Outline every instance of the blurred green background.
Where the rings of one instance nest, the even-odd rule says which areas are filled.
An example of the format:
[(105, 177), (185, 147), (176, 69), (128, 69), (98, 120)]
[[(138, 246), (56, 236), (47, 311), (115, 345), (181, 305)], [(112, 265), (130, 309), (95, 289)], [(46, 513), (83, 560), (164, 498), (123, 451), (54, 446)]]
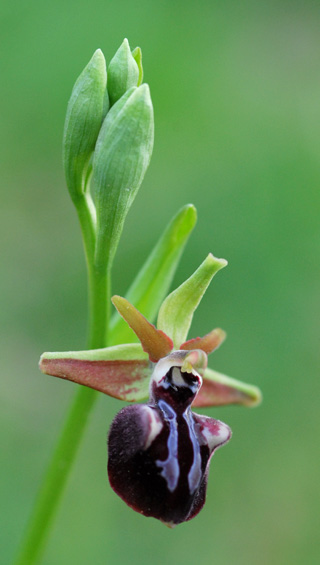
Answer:
[(76, 386), (38, 373), (37, 364), (41, 351), (84, 348), (86, 337), (86, 275), (79, 227), (64, 182), (61, 160), (61, 141), (66, 105), (74, 82), (97, 47), (102, 48), (108, 62), (124, 38), (143, 48), (145, 79), (150, 85), (155, 109), (156, 132), (154, 154), (149, 171), (128, 218), (114, 269), (114, 292), (123, 293), (169, 219), (185, 203), (194, 202), (200, 217), (175, 279), (177, 285), (196, 268), (209, 251), (229, 260), (229, 267), (217, 275), (198, 310), (191, 333), (195, 336), (219, 325), (228, 331), (228, 341), (211, 359), (211, 367), (262, 387), (265, 402), (257, 409), (233, 407), (204, 411), (230, 424), (234, 438), (212, 461), (206, 507), (196, 519), (171, 531), (152, 519), (146, 519), (126, 507), (107, 485), (105, 439), (109, 424), (122, 404), (101, 395), (79, 453), (45, 553), (43, 565), (184, 564), (253, 565), (318, 564), (319, 475), (318, 436), (320, 280), (319, 178), (320, 174), (320, 80), (319, 3), (312, 1), (162, 0), (130, 0), (30, 2), (14, 0), (1, 8), (1, 159), (2, 163), (1, 248), (2, 347), (1, 360), (1, 553), (0, 562), (9, 565), (28, 519), (34, 500)]

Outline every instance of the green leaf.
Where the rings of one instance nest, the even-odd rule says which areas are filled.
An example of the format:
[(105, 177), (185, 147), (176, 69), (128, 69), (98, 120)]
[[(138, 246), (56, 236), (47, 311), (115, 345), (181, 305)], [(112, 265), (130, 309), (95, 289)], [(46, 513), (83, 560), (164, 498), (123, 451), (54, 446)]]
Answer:
[(148, 85), (145, 84), (126, 93), (109, 111), (102, 125), (94, 153), (93, 168), (93, 184), (97, 214), (97, 237), (96, 260), (97, 266), (105, 264), (107, 260), (112, 262), (121, 234), (126, 216), (140, 186), (152, 155), (154, 130), (153, 115), (153, 109)]
[(125, 39), (111, 61), (108, 67), (108, 85), (107, 85), (109, 96), (111, 106), (119, 100), (127, 90), (134, 86), (139, 86), (139, 79), (140, 71), (137, 63), (131, 52), (129, 44), (127, 39)]
[(137, 86), (141, 85), (143, 81), (143, 75), (142, 56), (142, 52), (140, 47), (136, 47), (132, 52), (132, 55), (136, 62), (138, 66), (139, 70), (139, 77)]
[(148, 397), (149, 385), (151, 370), (148, 355), (144, 353), (140, 344), (128, 344), (102, 349), (84, 351), (45, 353), (41, 356), (39, 366), (43, 373), (65, 379), (88, 387), (119, 399), (127, 401), (138, 401)]
[[(127, 300), (133, 304), (149, 321), (154, 322), (160, 306), (167, 294), (183, 251), (189, 237), (196, 223), (197, 218), (196, 209), (190, 204), (183, 207), (173, 218), (158, 241), (154, 248), (131, 285), (126, 295)], [(110, 330), (110, 339), (112, 344), (127, 342), (127, 343), (136, 341), (137, 339), (134, 333), (119, 315), (115, 314), (111, 319)]]
[(206, 290), (216, 272), (227, 265), (227, 261), (223, 259), (218, 259), (210, 253), (205, 260), (190, 278), (169, 295), (163, 303), (159, 311), (157, 327), (166, 333), (173, 340), (176, 350), (185, 341), (193, 318), (193, 314)]
[(98, 49), (75, 83), (68, 105), (64, 129), (63, 146), (63, 160), (67, 185), (72, 199), (75, 203), (85, 190), (85, 179), (89, 162), (92, 155), (102, 122), (104, 109), (104, 103), (106, 91), (106, 67), (103, 52)]
[(236, 404), (253, 407), (259, 405), (262, 400), (262, 394), (259, 388), (232, 378), (208, 368), (207, 367), (204, 374), (202, 386), (193, 404), (194, 407), (216, 406), (220, 406), (232, 404)]

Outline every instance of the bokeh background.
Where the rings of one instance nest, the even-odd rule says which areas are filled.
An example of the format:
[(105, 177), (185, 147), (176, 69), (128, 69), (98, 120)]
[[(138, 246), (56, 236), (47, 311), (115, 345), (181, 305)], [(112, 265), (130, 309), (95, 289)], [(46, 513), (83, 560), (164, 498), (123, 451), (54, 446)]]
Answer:
[(36, 366), (41, 351), (84, 348), (86, 337), (86, 272), (78, 223), (65, 186), (61, 162), (61, 141), (65, 110), (74, 81), (98, 46), (109, 61), (125, 36), (143, 48), (145, 79), (150, 84), (155, 110), (156, 132), (153, 160), (126, 224), (114, 271), (114, 291), (122, 294), (172, 215), (186, 202), (194, 202), (200, 217), (175, 278), (176, 286), (190, 274), (210, 251), (229, 260), (229, 267), (217, 275), (194, 317), (193, 336), (219, 325), (228, 331), (228, 341), (211, 359), (211, 367), (262, 387), (265, 402), (257, 409), (230, 407), (205, 412), (227, 422), (233, 429), (233, 441), (216, 454), (211, 467), (207, 505), (195, 520), (171, 530), (128, 509), (108, 486), (106, 471), (106, 437), (109, 424), (122, 403), (101, 396), (94, 411), (61, 504), (43, 561), (43, 565), (184, 564), (250, 565), (319, 564), (319, 403), (320, 237), (319, 220), (320, 134), (320, 78), (319, 3), (312, 1), (165, 0), (11, 1), (1, 7), (1, 222), (1, 402), (0, 419), (1, 563), (9, 565), (27, 522), (38, 488), (76, 386), (40, 374)]

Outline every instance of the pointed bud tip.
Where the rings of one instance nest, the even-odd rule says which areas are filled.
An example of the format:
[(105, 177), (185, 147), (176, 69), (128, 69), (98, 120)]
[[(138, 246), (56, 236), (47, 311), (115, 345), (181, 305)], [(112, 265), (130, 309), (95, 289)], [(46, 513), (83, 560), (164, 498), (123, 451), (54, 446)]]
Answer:
[(135, 55), (140, 54), (138, 55), (142, 55), (142, 51), (140, 47), (138, 46), (137, 46), (132, 50), (132, 54), (135, 58)]
[(100, 48), (98, 48), (94, 52), (90, 62), (91, 64), (102, 65), (105, 67), (106, 65), (104, 54)]
[(148, 84), (147, 83), (143, 83), (143, 84), (136, 88), (136, 94), (138, 94), (138, 92), (141, 97), (148, 97), (150, 100), (150, 89)]
[(134, 88), (126, 103), (126, 107), (128, 108), (138, 103), (143, 103), (147, 106), (149, 106), (152, 110), (152, 104), (149, 85), (146, 83)]
[(140, 86), (142, 84), (143, 80), (143, 75), (142, 54), (141, 48), (138, 45), (136, 48), (132, 50), (132, 55), (134, 59), (135, 60), (139, 70), (139, 75), (138, 79), (137, 86)]
[(94, 53), (93, 56), (93, 57), (97, 56), (98, 57), (102, 57), (100, 56), (104, 57), (102, 50), (99, 48), (97, 48)]
[(124, 38), (124, 39), (121, 44), (117, 52), (125, 51), (127, 53), (127, 57), (130, 53), (131, 56), (131, 52), (129, 42), (127, 38)]

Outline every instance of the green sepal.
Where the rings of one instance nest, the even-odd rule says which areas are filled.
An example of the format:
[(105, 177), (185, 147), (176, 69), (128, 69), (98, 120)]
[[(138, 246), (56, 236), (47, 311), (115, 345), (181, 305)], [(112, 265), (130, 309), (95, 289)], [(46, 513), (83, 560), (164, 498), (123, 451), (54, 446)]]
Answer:
[[(167, 294), (183, 251), (189, 237), (197, 221), (197, 215), (195, 207), (190, 203), (178, 211), (165, 230), (137, 275), (125, 296), (128, 301), (133, 304), (152, 323), (154, 322), (160, 306)], [(116, 313), (111, 319), (110, 328), (110, 339), (112, 344), (134, 342), (138, 339), (125, 321)]]
[(46, 352), (41, 355), (39, 364), (41, 371), (43, 361), (47, 359), (49, 360), (65, 358), (83, 360), (97, 361), (116, 360), (133, 360), (131, 359), (139, 360), (148, 359), (148, 355), (144, 352), (140, 343), (133, 343), (117, 345), (109, 347), (97, 349), (76, 351), (54, 352)]
[(43, 373), (83, 385), (113, 397), (130, 402), (142, 400), (148, 397), (151, 368), (147, 354), (143, 352), (141, 344), (128, 344), (108, 348), (84, 351), (45, 353), (41, 356), (39, 366)]
[(262, 394), (259, 388), (253, 385), (245, 383), (208, 368), (207, 368), (204, 373), (202, 386), (192, 406), (204, 407), (207, 406), (223, 406), (233, 404), (237, 404), (251, 407), (258, 406), (262, 400)]
[(194, 274), (168, 296), (163, 303), (159, 311), (157, 327), (171, 337), (177, 350), (183, 342), (185, 342), (192, 320), (193, 314), (206, 290), (216, 272), (227, 265), (227, 261), (223, 259), (219, 259), (209, 254)]
[(143, 80), (143, 74), (142, 57), (142, 53), (141, 48), (137, 46), (132, 52), (132, 55), (136, 62), (138, 66), (139, 70), (139, 75), (138, 82), (137, 86), (140, 86), (142, 84)]
[(93, 56), (75, 83), (68, 105), (64, 129), (63, 144), (63, 160), (67, 185), (72, 199), (75, 203), (85, 190), (85, 182), (88, 165), (94, 149), (102, 122), (104, 113), (104, 104), (106, 93), (106, 83), (107, 77), (105, 60), (102, 52), (99, 48)]
[(140, 71), (137, 63), (131, 52), (129, 44), (127, 39), (125, 39), (111, 61), (108, 67), (108, 83), (107, 87), (111, 106), (119, 100), (127, 90), (134, 86), (139, 86), (139, 79)]
[(117, 247), (127, 213), (136, 195), (150, 161), (153, 147), (154, 124), (153, 119), (153, 109), (148, 85), (145, 84), (137, 88), (133, 88), (122, 97), (109, 111), (102, 125), (95, 149), (93, 163), (93, 176), (92, 180), (97, 214), (97, 234), (96, 265), (111, 263)]

